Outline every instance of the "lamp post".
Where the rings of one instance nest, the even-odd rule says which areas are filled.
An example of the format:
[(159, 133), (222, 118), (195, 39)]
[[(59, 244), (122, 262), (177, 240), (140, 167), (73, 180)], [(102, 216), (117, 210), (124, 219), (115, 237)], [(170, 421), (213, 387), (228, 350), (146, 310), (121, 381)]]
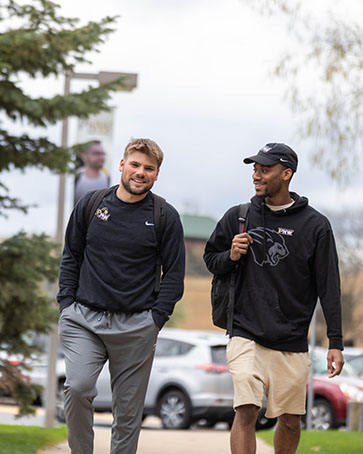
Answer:
[[(313, 381), (314, 369), (313, 364), (311, 364), (309, 375), (309, 381), (307, 401), (306, 425), (306, 429), (310, 431), (313, 429), (312, 412), (313, 407), (314, 403), (314, 379)], [(310, 343), (309, 341), (310, 347), (310, 354), (312, 358), (314, 355), (314, 351), (316, 344), (316, 325), (317, 311), (315, 308), (311, 324)]]
[[(48, 366), (48, 374), (46, 392), (45, 427), (53, 427), (56, 411), (56, 402), (57, 384), (56, 367), (58, 352), (58, 339), (57, 326), (55, 325), (52, 329), (49, 339)], [(137, 74), (131, 73), (107, 72), (102, 71), (98, 73), (86, 73), (68, 72), (65, 74), (64, 91), (64, 95), (70, 94), (70, 83), (72, 79), (81, 79), (98, 80), (100, 85), (111, 82), (123, 76), (123, 82), (117, 87), (117, 91), (132, 91), (137, 85)], [(58, 201), (57, 223), (56, 234), (56, 242), (60, 244), (63, 242), (63, 237), (65, 194), (65, 185), (66, 177), (64, 173), (59, 176)], [(61, 146), (66, 148), (68, 144), (68, 117), (63, 119), (62, 127)], [(57, 288), (55, 284), (53, 294), (55, 299)]]

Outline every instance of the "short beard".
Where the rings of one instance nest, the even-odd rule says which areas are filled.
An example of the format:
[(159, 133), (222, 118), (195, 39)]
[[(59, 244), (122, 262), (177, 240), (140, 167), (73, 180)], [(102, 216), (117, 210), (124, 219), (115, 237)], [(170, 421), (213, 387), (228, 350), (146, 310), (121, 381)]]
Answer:
[(256, 193), (256, 197), (260, 200), (264, 201), (267, 197), (269, 197), (268, 191), (266, 190), (262, 193), (264, 194), (262, 194), (257, 195)]
[(257, 199), (261, 201), (264, 201), (266, 197), (265, 195), (258, 195), (256, 194)]
[(128, 182), (125, 182), (121, 177), (121, 182), (125, 190), (129, 193), (133, 195), (141, 195), (146, 193), (149, 192), (152, 187), (152, 184), (151, 186), (147, 186), (144, 188), (136, 191), (131, 189), (131, 187)]

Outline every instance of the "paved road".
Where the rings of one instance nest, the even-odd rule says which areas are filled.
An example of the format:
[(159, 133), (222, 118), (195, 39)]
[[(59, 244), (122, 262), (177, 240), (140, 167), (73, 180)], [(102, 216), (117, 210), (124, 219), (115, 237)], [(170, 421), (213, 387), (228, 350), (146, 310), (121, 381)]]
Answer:
[[(159, 418), (146, 418), (142, 427), (137, 454), (230, 454), (229, 445), (229, 440), (230, 432), (221, 425), (214, 429), (196, 427), (190, 430), (181, 431), (163, 430), (158, 419)], [(110, 429), (112, 418), (110, 414), (106, 413), (105, 414), (95, 413), (95, 450), (94, 454), (108, 454), (110, 441)], [(0, 405), (0, 423), (5, 424), (40, 425), (44, 425), (44, 409), (38, 409), (36, 417), (25, 417), (18, 419), (14, 419), (14, 415), (17, 407), (8, 405)], [(71, 454), (66, 442), (65, 442), (45, 450), (40, 451), (39, 454)], [(258, 445), (257, 454), (273, 454), (273, 448), (258, 439)]]

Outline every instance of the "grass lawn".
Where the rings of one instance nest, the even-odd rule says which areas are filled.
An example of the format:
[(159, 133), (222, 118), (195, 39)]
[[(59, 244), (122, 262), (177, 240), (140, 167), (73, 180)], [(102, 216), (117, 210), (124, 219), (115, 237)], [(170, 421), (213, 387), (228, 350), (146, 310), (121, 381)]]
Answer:
[[(309, 432), (304, 430), (302, 432), (297, 454), (310, 454), (314, 453), (323, 454), (363, 454), (363, 432), (345, 432), (336, 430), (326, 431), (315, 431)], [(257, 436), (272, 445), (274, 432), (270, 430), (258, 431)]]
[(61, 426), (54, 428), (44, 428), (36, 426), (32, 426), (0, 425), (0, 454), (35, 454), (38, 450), (61, 442), (67, 438), (67, 433), (66, 426)]

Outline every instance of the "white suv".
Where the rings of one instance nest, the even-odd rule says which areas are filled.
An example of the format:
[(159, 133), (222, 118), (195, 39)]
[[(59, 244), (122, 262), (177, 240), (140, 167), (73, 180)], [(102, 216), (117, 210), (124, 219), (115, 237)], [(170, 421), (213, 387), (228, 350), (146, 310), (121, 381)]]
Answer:
[[(228, 337), (221, 333), (213, 331), (188, 330), (168, 328), (163, 328), (159, 334), (151, 373), (144, 406), (144, 416), (155, 415), (160, 417), (164, 428), (173, 429), (187, 429), (193, 422), (203, 419), (206, 425), (212, 426), (216, 423), (222, 421), (226, 422), (231, 426), (234, 417), (233, 402), (233, 385), (231, 375), (226, 364), (225, 353)], [(101, 373), (97, 383), (98, 394), (94, 401), (95, 411), (110, 411), (112, 403), (108, 366), (107, 362)], [(63, 407), (63, 389), (65, 378), (65, 371), (64, 360), (60, 358), (57, 365), (57, 373), (59, 385), (57, 414), (60, 420), (64, 420)], [(257, 429), (271, 427), (276, 421), (264, 418), (264, 409), (262, 407), (257, 425)], [(46, 379), (43, 372), (43, 378), (39, 377), (39, 366), (35, 366), (32, 375), (33, 382), (45, 385)], [(46, 372), (46, 364), (43, 371)]]

